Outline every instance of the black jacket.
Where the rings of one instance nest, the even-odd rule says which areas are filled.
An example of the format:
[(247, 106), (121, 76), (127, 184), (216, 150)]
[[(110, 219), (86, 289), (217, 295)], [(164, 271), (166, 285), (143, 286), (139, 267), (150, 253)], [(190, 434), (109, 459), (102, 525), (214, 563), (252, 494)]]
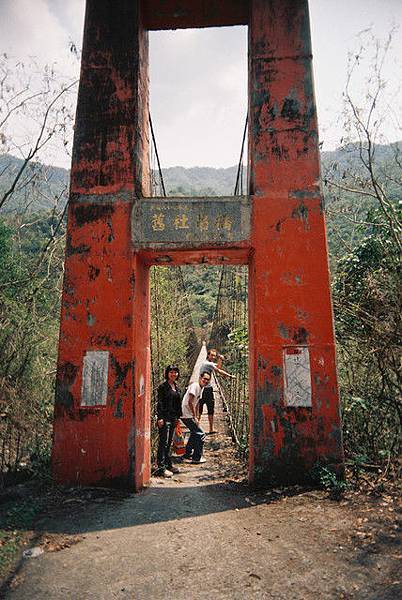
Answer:
[(158, 400), (157, 405), (157, 418), (167, 421), (174, 421), (180, 418), (181, 414), (181, 395), (179, 390), (176, 385), (176, 391), (173, 390), (168, 382), (164, 381), (158, 388), (157, 393)]

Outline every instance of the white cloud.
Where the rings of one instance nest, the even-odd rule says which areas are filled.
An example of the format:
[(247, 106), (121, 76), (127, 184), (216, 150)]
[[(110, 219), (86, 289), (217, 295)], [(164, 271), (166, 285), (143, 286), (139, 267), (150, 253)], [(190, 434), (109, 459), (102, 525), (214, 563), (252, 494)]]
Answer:
[[(161, 157), (164, 166), (176, 164), (195, 165), (226, 166), (237, 163), (247, 104), (247, 28), (230, 28), (150, 32), (152, 112)], [(356, 47), (356, 34), (371, 25), (375, 35), (385, 38), (393, 23), (401, 23), (401, 0), (310, 0), (315, 80), (321, 137), (329, 148), (339, 142), (339, 125), (337, 121), (342, 108), (341, 97), (346, 79), (347, 51)], [(78, 77), (79, 65), (68, 49), (70, 40), (81, 46), (85, 0), (0, 0), (0, 51), (5, 51), (24, 60), (33, 55), (42, 63), (56, 63), (58, 70), (66, 77)], [(398, 47), (393, 47), (389, 70), (384, 73), (391, 84), (397, 77)], [(395, 98), (391, 110), (398, 112)], [(398, 117), (396, 113), (394, 117), (394, 132)]]
[[(360, 44), (358, 33), (370, 29), (376, 38), (385, 40), (394, 25), (400, 25), (402, 13), (400, 0), (352, 0), (310, 0), (310, 9), (313, 49), (313, 62), (316, 94), (321, 140), (325, 141), (324, 148), (328, 149), (337, 146), (342, 136), (342, 93), (344, 92), (347, 78), (348, 53), (358, 51)], [(401, 64), (397, 44), (399, 31), (384, 68), (383, 75), (395, 99), (394, 109), (401, 110), (396, 93), (401, 77)], [(366, 58), (361, 64), (358, 74), (354, 77), (357, 101), (362, 100), (366, 89), (365, 79), (370, 71), (370, 62)], [(384, 133), (391, 142), (401, 137), (401, 131), (389, 124), (384, 126)]]
[[(243, 27), (227, 28), (169, 32), (151, 32), (150, 37), (151, 90), (151, 106), (160, 155), (164, 166), (182, 165), (187, 166), (229, 166), (237, 163), (247, 104), (247, 29)], [(187, 45), (183, 49), (183, 34)]]
[(1, 29), (1, 50), (24, 61), (29, 57), (34, 57), (40, 64), (55, 63), (67, 75), (74, 76), (77, 72), (77, 66), (70, 55), (69, 46), (70, 33), (52, 11), (49, 2), (45, 0), (35, 0), (34, 9), (32, 0), (3, 0), (0, 7)]

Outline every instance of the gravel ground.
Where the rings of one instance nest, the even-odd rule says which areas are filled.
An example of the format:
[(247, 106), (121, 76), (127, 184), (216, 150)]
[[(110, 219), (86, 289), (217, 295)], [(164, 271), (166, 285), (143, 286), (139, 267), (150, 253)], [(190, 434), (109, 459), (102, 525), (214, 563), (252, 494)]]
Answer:
[(229, 438), (222, 433), (208, 437), (206, 452), (207, 464), (198, 466), (186, 465), (181, 467), (181, 473), (171, 479), (154, 478), (150, 487), (139, 494), (124, 495), (108, 490), (83, 489), (63, 491), (37, 525), (36, 557), (23, 559), (4, 597), (17, 600), (38, 599), (205, 599), (332, 599), (340, 598), (384, 600), (402, 597), (401, 577), (397, 566), (401, 553), (399, 544), (397, 498), (383, 494), (373, 497), (350, 493), (342, 502), (333, 502), (321, 491), (296, 487), (257, 492), (247, 488), (244, 466), (236, 460)]

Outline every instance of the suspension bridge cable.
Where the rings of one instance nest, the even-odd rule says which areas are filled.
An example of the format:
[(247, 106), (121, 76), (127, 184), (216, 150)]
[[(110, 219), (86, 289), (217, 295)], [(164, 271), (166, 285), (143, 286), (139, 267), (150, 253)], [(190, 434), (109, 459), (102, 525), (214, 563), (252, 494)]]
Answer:
[(240, 156), (239, 160), (235, 186), (234, 193), (235, 196), (238, 195), (238, 191), (240, 178), (240, 175), (242, 171), (244, 150), (246, 135), (248, 123), (248, 115), (247, 113), (246, 117), (242, 141)]
[[(182, 268), (179, 266), (160, 271), (157, 266), (151, 271), (152, 304), (154, 317), (152, 329), (153, 333), (151, 338), (152, 354), (152, 364), (155, 382), (162, 367), (163, 360), (176, 360), (180, 358), (183, 363), (183, 376), (187, 370), (190, 377), (196, 358), (195, 353), (198, 354), (200, 344), (197, 338), (188, 295)], [(170, 348), (169, 352), (161, 343), (160, 330), (164, 328), (160, 325), (160, 321), (164, 322), (165, 318), (172, 309), (172, 302), (177, 308), (181, 302), (183, 305), (182, 318), (175, 321), (176, 326), (183, 336), (185, 347), (185, 352), (183, 356), (168, 356), (172, 350), (170, 342), (166, 345)], [(151, 160), (156, 158), (159, 177), (159, 191), (163, 196), (167, 197), (156, 140), (151, 116), (149, 112), (149, 121), (152, 141), (151, 148)], [(158, 185), (154, 176), (155, 166), (153, 161), (151, 170), (152, 184), (152, 195), (156, 194)], [(163, 290), (166, 286), (172, 290), (167, 298)]]
[(161, 184), (163, 195), (165, 198), (167, 196), (164, 183), (161, 166), (160, 163), (159, 156), (157, 148), (156, 143), (151, 115), (149, 112), (149, 121), (151, 134), (157, 162), (159, 174)]

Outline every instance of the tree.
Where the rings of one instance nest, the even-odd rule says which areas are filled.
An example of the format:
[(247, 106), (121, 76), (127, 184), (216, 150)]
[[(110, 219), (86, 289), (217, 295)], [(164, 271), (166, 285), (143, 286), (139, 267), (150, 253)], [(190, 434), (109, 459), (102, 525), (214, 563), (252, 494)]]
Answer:
[(0, 475), (17, 471), (29, 457), (47, 456), (50, 440), (53, 397), (53, 378), (49, 376), (55, 369), (64, 238), (64, 216), (66, 204), (66, 179), (53, 180), (47, 167), (38, 161), (43, 151), (58, 140), (61, 148), (67, 150), (72, 127), (72, 112), (67, 103), (68, 95), (76, 83), (62, 81), (52, 67), (45, 66), (41, 71), (37, 65), (14, 62), (4, 53), (0, 58), (0, 358)]
[[(60, 77), (53, 66), (45, 65), (42, 70), (34, 61), (27, 65), (19, 61), (14, 61), (4, 53), (0, 58), (0, 155), (1, 159), (0, 182), (0, 209), (4, 208), (12, 196), (28, 187), (32, 189), (38, 179), (46, 178), (45, 166), (37, 162), (33, 168), (28, 169), (34, 160), (38, 160), (46, 149), (57, 139), (67, 153), (71, 138), (73, 118), (72, 103), (73, 99), (71, 92), (77, 85), (76, 81), (66, 81)], [(16, 168), (16, 162), (6, 157), (11, 154), (20, 158)]]
[[(401, 142), (393, 143), (385, 149), (379, 142), (383, 142), (387, 119), (396, 115), (400, 96), (393, 91), (392, 111), (388, 96), (391, 83), (382, 75), (395, 30), (384, 43), (375, 40), (370, 32), (365, 32), (359, 52), (351, 55), (344, 99), (344, 132), (341, 158), (330, 165), (324, 176), (327, 193), (330, 226), (340, 242), (332, 255), (333, 291), (339, 361), (339, 377), (341, 390), (346, 448), (350, 455), (359, 455), (371, 460), (380, 460), (385, 457), (398, 454), (401, 449), (402, 406), (401, 401), (402, 386), (400, 365), (401, 309), (399, 290), (400, 273), (401, 227), (398, 205), (401, 189), (400, 169), (401, 165)], [(362, 61), (371, 59), (371, 67), (362, 104), (355, 98), (354, 81)]]

